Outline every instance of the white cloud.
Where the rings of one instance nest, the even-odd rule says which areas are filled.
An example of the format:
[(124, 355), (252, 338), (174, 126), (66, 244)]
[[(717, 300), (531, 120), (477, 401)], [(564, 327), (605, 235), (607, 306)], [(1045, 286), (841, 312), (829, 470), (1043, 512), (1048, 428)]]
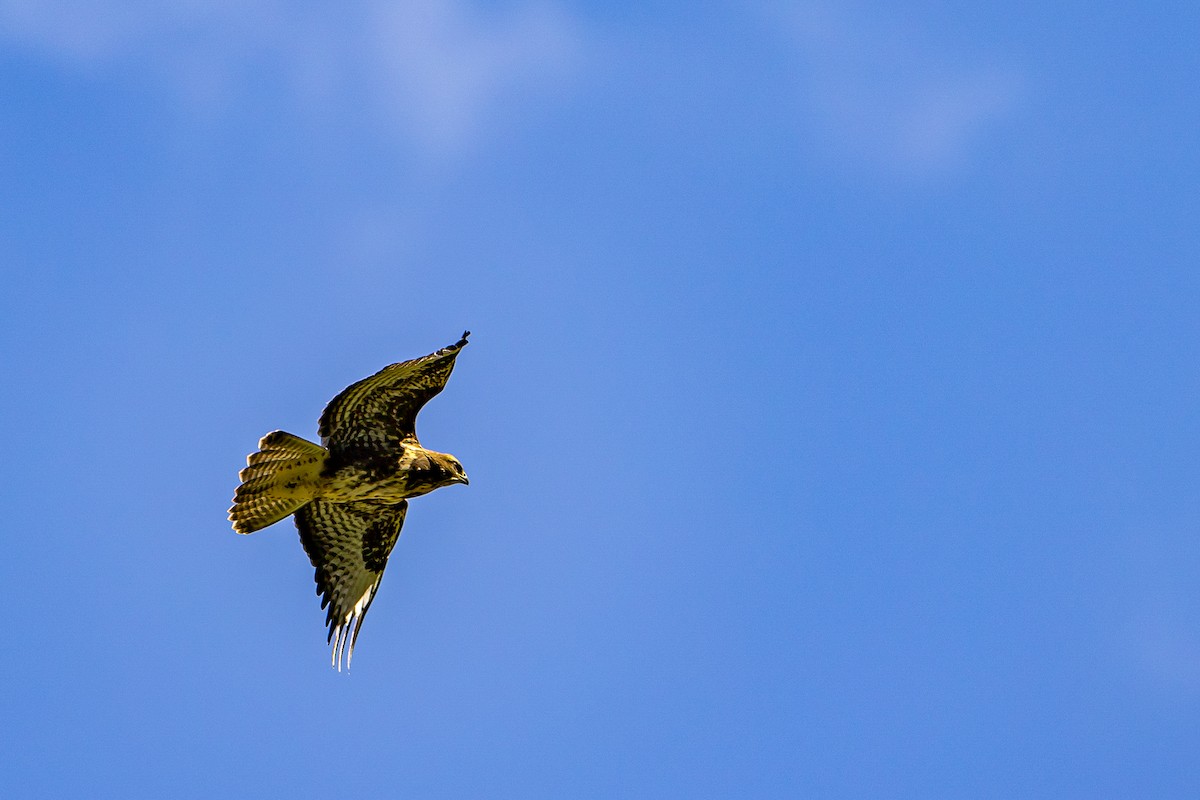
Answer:
[[(525, 6), (503, 20), (482, 20), (469, 14), (461, 3), (438, 2), (423, 6), (406, 3), (377, 5), (373, 40), (379, 65), (391, 76), (390, 84), (419, 115), (419, 128), (432, 142), (451, 140), (474, 125), (475, 117), (519, 85), (544, 84), (558, 80), (577, 52), (578, 41), (563, 13), (548, 5)], [(392, 107), (403, 116), (403, 107), (398, 104)]]
[(218, 116), (240, 85), (266, 77), (278, 79), (290, 91), (297, 110), (314, 116), (350, 108), (375, 113), (386, 130), (406, 133), (431, 152), (453, 150), (471, 142), (491, 118), (520, 96), (560, 85), (576, 64), (583, 44), (577, 27), (563, 9), (548, 0), (534, 0), (502, 12), (486, 12), (466, 0), (365, 0), (333, 5), (284, 3), (279, 0), (177, 0), (171, 4), (139, 0), (0, 0), (0, 40), (77, 71), (98, 76), (136, 72), (148, 80), (165, 82), (193, 112)]
[(963, 54), (929, 41), (921, 32), (902, 25), (878, 11), (817, 1), (788, 5), (772, 16), (795, 46), (810, 131), (815, 142), (827, 155), (861, 161), (907, 173), (939, 172), (962, 165), (979, 135), (1014, 109), (1022, 91), (1021, 73), (1005, 60), (974, 54)]

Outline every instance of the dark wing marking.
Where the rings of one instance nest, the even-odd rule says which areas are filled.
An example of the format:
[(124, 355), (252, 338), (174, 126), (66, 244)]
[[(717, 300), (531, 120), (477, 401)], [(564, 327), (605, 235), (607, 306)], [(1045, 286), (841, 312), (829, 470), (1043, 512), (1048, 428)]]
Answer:
[(391, 504), (368, 501), (332, 503), (317, 499), (297, 510), (294, 516), (303, 546), (314, 567), (318, 594), (322, 596), (322, 608), (327, 608), (328, 641), (333, 643), (332, 662), (339, 670), (344, 656), (348, 669), (359, 630), (379, 586), (388, 557), (399, 537), (407, 509), (407, 501)]
[(319, 422), (319, 434), (324, 444), (332, 449), (339, 449), (346, 445), (385, 445), (404, 439), (416, 440), (415, 429), (416, 417), (422, 406), (443, 389), (453, 368), (457, 354), (467, 344), (468, 330), (458, 342), (421, 358), (393, 364), (343, 390), (324, 409)]

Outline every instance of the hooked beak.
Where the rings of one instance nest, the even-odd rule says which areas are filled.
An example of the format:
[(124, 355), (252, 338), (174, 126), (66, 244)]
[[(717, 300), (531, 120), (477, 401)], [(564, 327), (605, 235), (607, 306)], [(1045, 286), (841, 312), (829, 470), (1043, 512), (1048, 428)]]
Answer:
[(469, 485), (469, 480), (465, 473), (454, 480), (465, 485)]

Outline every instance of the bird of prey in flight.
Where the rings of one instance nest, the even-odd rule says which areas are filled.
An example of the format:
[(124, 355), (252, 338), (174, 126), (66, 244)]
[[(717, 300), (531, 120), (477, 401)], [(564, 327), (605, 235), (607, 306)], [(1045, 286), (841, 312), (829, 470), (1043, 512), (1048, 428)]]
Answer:
[(468, 484), (462, 465), (454, 456), (424, 448), (416, 438), (415, 423), (419, 410), (444, 387), (470, 332), (465, 332), (458, 342), (421, 358), (393, 364), (341, 391), (323, 410), (318, 427), (321, 445), (277, 429), (260, 439), (258, 452), (249, 455), (228, 514), (236, 533), (250, 534), (293, 514), (303, 546), (315, 570), (317, 590), (327, 611), (328, 641), (332, 643), (332, 663), (340, 670), (344, 659), (348, 669), (358, 632), (379, 586), (387, 559), (398, 539), (407, 509), (408, 499), (454, 483)]

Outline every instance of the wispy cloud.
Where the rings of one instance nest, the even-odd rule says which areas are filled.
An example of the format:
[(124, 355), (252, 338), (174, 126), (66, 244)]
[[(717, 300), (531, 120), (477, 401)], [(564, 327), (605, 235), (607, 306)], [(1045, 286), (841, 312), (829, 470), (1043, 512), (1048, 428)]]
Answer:
[(280, 0), (181, 0), (169, 4), (137, 0), (0, 0), (0, 42), (78, 71), (101, 76), (136, 72), (148, 80), (164, 82), (190, 110), (209, 116), (217, 114), (248, 81), (277, 80), (290, 92), (297, 111), (308, 114), (335, 113), (348, 108), (375, 113), (384, 130), (409, 136), (428, 151), (450, 151), (470, 143), (494, 115), (509, 107), (514, 99), (563, 84), (583, 52), (579, 28), (563, 8), (549, 0), (535, 0), (500, 11), (486, 11), (465, 0), (365, 0), (334, 5), (284, 3)]
[(797, 71), (813, 141), (827, 156), (860, 161), (906, 173), (941, 172), (961, 165), (968, 159), (979, 135), (1014, 110), (1022, 94), (1022, 75), (1010, 59), (957, 51), (932, 39), (926, 32), (902, 25), (883, 10), (823, 2), (804, 2), (775, 7), (772, 16), (795, 47)]

